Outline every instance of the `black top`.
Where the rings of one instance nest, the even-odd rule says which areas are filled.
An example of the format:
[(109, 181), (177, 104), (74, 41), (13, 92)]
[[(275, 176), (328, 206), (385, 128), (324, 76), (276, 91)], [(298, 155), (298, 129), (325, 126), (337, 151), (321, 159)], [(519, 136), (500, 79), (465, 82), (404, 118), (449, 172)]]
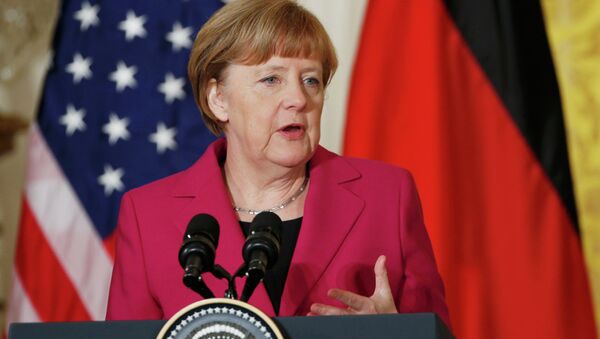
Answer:
[[(278, 260), (272, 268), (265, 273), (264, 284), (273, 306), (276, 315), (279, 315), (280, 302), (289, 268), (299, 233), (302, 220), (302, 216), (301, 218), (283, 221), (281, 227), (280, 252)], [(251, 223), (240, 221), (244, 234), (247, 237)]]

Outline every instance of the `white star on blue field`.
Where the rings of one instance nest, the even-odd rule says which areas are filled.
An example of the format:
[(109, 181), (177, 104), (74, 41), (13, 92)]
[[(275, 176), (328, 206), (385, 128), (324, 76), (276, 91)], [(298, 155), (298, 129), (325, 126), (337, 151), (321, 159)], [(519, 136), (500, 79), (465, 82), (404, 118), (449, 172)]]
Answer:
[(105, 237), (111, 234), (115, 226), (120, 200), (124, 192), (149, 182), (189, 167), (215, 138), (204, 126), (187, 78), (187, 63), (195, 34), (206, 20), (224, 4), (218, 0), (186, 1), (172, 0), (159, 2), (130, 0), (113, 1), (85, 0), (63, 0), (53, 43), (53, 59), (47, 75), (37, 121), (42, 135), (100, 235)]

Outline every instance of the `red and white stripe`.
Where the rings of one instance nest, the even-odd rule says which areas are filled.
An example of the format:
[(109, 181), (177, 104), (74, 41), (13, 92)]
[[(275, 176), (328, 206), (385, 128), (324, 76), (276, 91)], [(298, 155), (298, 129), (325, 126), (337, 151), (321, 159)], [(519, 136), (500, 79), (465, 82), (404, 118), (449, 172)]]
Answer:
[(7, 322), (38, 321), (87, 320), (103, 320), (105, 316), (106, 304), (112, 268), (112, 259), (84, 209), (41, 134), (38, 127), (35, 125), (31, 128), (29, 137), (28, 158), (25, 192), (15, 259), (15, 272)]

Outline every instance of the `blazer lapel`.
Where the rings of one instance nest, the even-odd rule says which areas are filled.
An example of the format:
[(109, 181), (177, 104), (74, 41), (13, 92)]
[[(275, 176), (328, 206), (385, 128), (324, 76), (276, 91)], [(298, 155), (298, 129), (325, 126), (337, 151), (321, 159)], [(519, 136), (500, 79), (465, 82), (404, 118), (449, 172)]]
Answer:
[[(239, 222), (233, 211), (227, 189), (221, 173), (219, 158), (224, 157), (225, 147), (225, 139), (220, 139), (207, 148), (206, 152), (191, 168), (187, 170), (177, 183), (172, 194), (175, 200), (174, 219), (175, 226), (181, 234), (182, 239), (190, 219), (195, 215), (201, 213), (206, 213), (215, 217), (219, 223), (220, 227), (219, 243), (216, 252), (215, 264), (219, 264), (233, 275), (243, 262), (242, 249), (245, 239)], [(274, 316), (274, 311), (263, 283), (257, 287), (249, 302), (269, 315)], [(219, 281), (210, 274), (203, 274), (203, 277), (217, 298), (222, 297), (227, 285), (224, 279)], [(236, 284), (240, 291), (246, 279), (236, 279)]]
[(300, 232), (289, 270), (281, 301), (280, 314), (287, 315), (297, 315), (298, 310), (305, 309), (310, 305), (305, 305), (309, 293), (325, 271), (364, 208), (364, 201), (344, 187), (344, 183), (360, 178), (360, 174), (340, 157), (320, 147), (309, 165), (311, 179), (305, 203), (304, 215)]

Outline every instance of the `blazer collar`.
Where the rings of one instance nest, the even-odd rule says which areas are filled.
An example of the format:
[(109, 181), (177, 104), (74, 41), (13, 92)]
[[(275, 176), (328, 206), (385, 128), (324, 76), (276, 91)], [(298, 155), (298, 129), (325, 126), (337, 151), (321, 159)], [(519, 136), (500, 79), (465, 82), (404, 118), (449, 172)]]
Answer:
[(310, 183), (305, 202), (303, 219), (301, 228), (283, 292), (280, 310), (281, 314), (301, 315), (297, 312), (308, 310), (309, 305), (307, 296), (324, 273), (364, 208), (364, 201), (349, 190), (349, 183), (360, 178), (361, 174), (343, 158), (320, 147), (309, 163)]
[[(346, 184), (360, 178), (360, 173), (342, 158), (319, 146), (309, 164), (310, 182), (305, 203), (302, 225), (281, 300), (280, 314), (296, 314), (300, 307), (307, 308), (304, 304), (309, 293), (326, 269), (364, 208), (364, 201), (347, 189)], [(210, 145), (200, 159), (190, 168), (182, 173), (171, 192), (178, 202), (174, 222), (182, 236), (191, 217), (199, 213), (207, 213), (214, 216), (219, 222), (221, 226), (220, 242), (217, 250), (216, 262), (232, 273), (242, 264), (241, 250), (245, 240), (238, 221), (232, 208), (230, 198), (221, 171), (219, 161), (225, 158), (226, 142), (222, 137)], [(273, 309), (262, 283), (257, 289), (250, 302), (266, 313), (273, 315)], [(241, 281), (236, 285), (243, 286)], [(223, 291), (213, 291), (219, 294)]]

